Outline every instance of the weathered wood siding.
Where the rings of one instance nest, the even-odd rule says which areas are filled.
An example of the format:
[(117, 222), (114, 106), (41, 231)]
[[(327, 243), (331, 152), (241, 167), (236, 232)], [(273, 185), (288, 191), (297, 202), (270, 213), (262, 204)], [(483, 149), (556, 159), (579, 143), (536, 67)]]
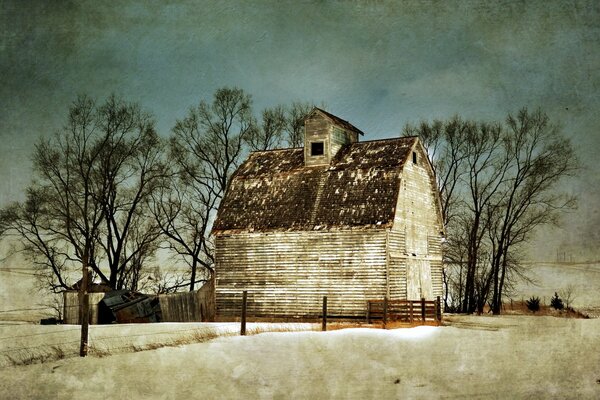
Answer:
[[(442, 259), (442, 244), (440, 235), (430, 235), (428, 239), (429, 257), (431, 269), (431, 273), (433, 296), (436, 297), (438, 296), (443, 297), (443, 285), (442, 270), (443, 266)], [(443, 308), (443, 301), (442, 306)]]
[(334, 125), (331, 129), (330, 144), (330, 158), (333, 158), (344, 145), (356, 142), (358, 139), (358, 134)]
[(405, 291), (398, 291), (412, 301), (421, 297), (431, 299), (442, 295), (442, 272), (441, 233), (443, 229), (441, 222), (435, 179), (423, 147), (418, 143), (414, 149), (414, 155), (410, 154), (402, 172), (400, 189), (394, 222), (390, 236), (390, 252), (397, 256), (392, 258), (394, 262), (400, 265), (403, 272)]
[(389, 284), (389, 292), (388, 297), (392, 300), (396, 300), (407, 299), (407, 279), (407, 272), (405, 248), (405, 236), (404, 231), (397, 231), (391, 230), (388, 232), (388, 236)]
[[(79, 291), (65, 291), (63, 294), (63, 320), (65, 324), (80, 324), (80, 312)], [(98, 305), (104, 297), (105, 293), (88, 293), (90, 314), (89, 323), (92, 324), (98, 324)]]
[(245, 233), (230, 235), (219, 235), (216, 239), (216, 300), (218, 317), (239, 316), (242, 292), (248, 290), (248, 316), (318, 317), (321, 313), (322, 296), (328, 296), (328, 314), (338, 316), (365, 316), (367, 299), (383, 298), (386, 293), (386, 229), (361, 230), (260, 233)]
[(202, 322), (215, 320), (214, 285), (214, 281), (209, 281), (199, 289), (192, 292), (188, 292), (165, 294), (159, 295), (159, 301), (161, 314), (160, 319), (161, 322)]
[[(337, 125), (320, 112), (314, 112), (310, 117), (305, 120), (305, 130), (304, 153), (306, 166), (325, 165), (329, 164), (338, 152), (344, 145), (358, 141), (358, 133)], [(321, 156), (311, 156), (311, 142), (323, 142), (324, 146), (324, 154)]]
[[(305, 120), (305, 142), (304, 146), (305, 166), (324, 165), (329, 164), (331, 160), (330, 155), (330, 135), (332, 127), (332, 124), (328, 118), (319, 113), (313, 113), (310, 117)], [(324, 154), (321, 156), (311, 156), (311, 142), (323, 142), (324, 146)]]

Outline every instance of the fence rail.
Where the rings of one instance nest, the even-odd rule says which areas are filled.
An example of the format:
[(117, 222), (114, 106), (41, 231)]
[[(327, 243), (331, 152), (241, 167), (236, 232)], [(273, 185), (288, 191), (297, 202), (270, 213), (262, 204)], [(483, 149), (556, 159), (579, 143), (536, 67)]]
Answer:
[(412, 323), (423, 323), (428, 321), (432, 321), (437, 323), (441, 322), (442, 316), (440, 298), (439, 296), (434, 300), (426, 300), (423, 298), (419, 300), (390, 300), (386, 299), (378, 300), (369, 300), (367, 303), (367, 313), (366, 318), (368, 324), (375, 320), (382, 320), (384, 324), (388, 321), (400, 321)]

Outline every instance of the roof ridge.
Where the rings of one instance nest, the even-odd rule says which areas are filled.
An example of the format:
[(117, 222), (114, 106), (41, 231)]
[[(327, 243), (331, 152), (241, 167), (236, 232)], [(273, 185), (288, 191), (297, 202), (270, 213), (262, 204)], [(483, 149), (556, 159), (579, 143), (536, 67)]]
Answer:
[(303, 146), (299, 146), (301, 147), (291, 147), (281, 148), (277, 148), (262, 150), (254, 150), (249, 153), (251, 154), (264, 153), (277, 151), (281, 151), (298, 150), (303, 149)]
[(360, 141), (352, 143), (353, 145), (356, 144), (364, 144), (378, 142), (393, 141), (397, 141), (409, 139), (414, 139), (419, 137), (415, 135), (416, 136), (405, 136), (389, 138), (376, 139), (364, 141)]
[(346, 128), (354, 131), (364, 136), (365, 134), (363, 131), (358, 128), (348, 121), (345, 120), (331, 113), (320, 108), (315, 106), (311, 112), (311, 115), (315, 110), (322, 113), (329, 118), (339, 125), (340, 125)]
[[(351, 145), (357, 145), (378, 142), (393, 141), (398, 140), (411, 139), (418, 138), (417, 134), (412, 136), (405, 136), (389, 138), (376, 139), (363, 141), (359, 141), (351, 143)], [(280, 151), (301, 150), (305, 147), (301, 146), (299, 147), (295, 147), (277, 148), (262, 150), (255, 150), (250, 152), (250, 154), (255, 154), (271, 152)]]

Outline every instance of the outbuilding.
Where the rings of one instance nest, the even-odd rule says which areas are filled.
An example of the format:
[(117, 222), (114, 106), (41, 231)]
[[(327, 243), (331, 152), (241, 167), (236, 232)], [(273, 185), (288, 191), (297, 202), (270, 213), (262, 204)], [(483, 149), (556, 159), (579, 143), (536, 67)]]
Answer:
[(258, 317), (317, 317), (321, 312), (321, 297), (328, 296), (328, 315), (342, 317), (364, 317), (368, 300), (383, 299), (432, 300), (442, 295), (442, 251), (443, 229), (439, 197), (434, 173), (425, 149), (416, 136), (382, 140), (358, 141), (364, 133), (352, 124), (316, 107), (305, 120), (305, 144), (298, 148), (253, 152), (233, 175), (214, 224), (217, 317), (239, 316), (242, 292), (248, 291), (248, 315)]

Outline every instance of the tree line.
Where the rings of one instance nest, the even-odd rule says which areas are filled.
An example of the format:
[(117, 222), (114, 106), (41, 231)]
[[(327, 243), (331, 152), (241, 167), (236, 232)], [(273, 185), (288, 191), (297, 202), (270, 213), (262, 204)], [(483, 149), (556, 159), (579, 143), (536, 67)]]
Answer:
[[(154, 117), (138, 105), (113, 95), (101, 104), (86, 96), (80, 96), (70, 106), (65, 125), (53, 135), (38, 140), (32, 155), (34, 178), (26, 190), (25, 201), (12, 203), (0, 211), (0, 235), (17, 237), (15, 251), (21, 252), (34, 264), (42, 286), (56, 292), (73, 288), (74, 280), (90, 271), (91, 277), (114, 289), (147, 290), (164, 293), (186, 288), (193, 291), (198, 284), (211, 278), (213, 273), (214, 251), (210, 235), (211, 225), (231, 175), (249, 151), (286, 146), (297, 147), (303, 144), (303, 120), (313, 107), (312, 103), (300, 102), (264, 109), (258, 118), (254, 115), (251, 96), (240, 89), (226, 87), (216, 90), (211, 101), (200, 101), (198, 105), (189, 109), (185, 118), (176, 121), (170, 136), (165, 139), (158, 134)], [(160, 248), (169, 250), (189, 267), (184, 274), (170, 273), (151, 266)]]
[(436, 176), (441, 197), (442, 213), (447, 240), (444, 246), (444, 298), (446, 310), (467, 313), (482, 312), (487, 305), (494, 314), (501, 313), (503, 295), (510, 291), (516, 278), (527, 278), (520, 262), (524, 245), (530, 239), (536, 228), (542, 225), (557, 224), (561, 211), (574, 208), (576, 198), (560, 188), (562, 181), (577, 172), (578, 162), (571, 141), (563, 135), (558, 125), (551, 123), (550, 118), (540, 110), (532, 111), (523, 108), (515, 115), (509, 114), (505, 121), (493, 123), (464, 120), (458, 117), (443, 121), (422, 122), (418, 125), (406, 125), (402, 135), (418, 135), (428, 150)]
[[(305, 101), (263, 109), (257, 118), (253, 109), (251, 96), (240, 89), (224, 87), (217, 90), (210, 101), (202, 100), (175, 123), (167, 139), (159, 135), (153, 115), (139, 106), (113, 95), (101, 104), (86, 96), (80, 96), (70, 106), (64, 126), (53, 135), (39, 140), (32, 154), (34, 179), (26, 190), (25, 200), (0, 209), (0, 236), (15, 236), (21, 252), (34, 264), (43, 287), (55, 292), (73, 288), (74, 280), (91, 270), (92, 277), (114, 289), (149, 290), (160, 293), (194, 288), (214, 275), (214, 245), (210, 236), (211, 226), (232, 174), (250, 151), (303, 146), (304, 120), (314, 105)], [(576, 199), (559, 189), (560, 182), (577, 171), (578, 163), (571, 143), (543, 111), (522, 110), (496, 123), (465, 120), (459, 117), (405, 126), (402, 136), (418, 135), (428, 151), (439, 187), (446, 237), (443, 281), (445, 289), (444, 299), (446, 310), (481, 313), (487, 304), (495, 314), (501, 312), (502, 300), (516, 278), (525, 275), (519, 262), (523, 246), (538, 226), (557, 223), (560, 211), (574, 207)], [(152, 267), (159, 249), (165, 249), (187, 265), (185, 273), (179, 274)]]

